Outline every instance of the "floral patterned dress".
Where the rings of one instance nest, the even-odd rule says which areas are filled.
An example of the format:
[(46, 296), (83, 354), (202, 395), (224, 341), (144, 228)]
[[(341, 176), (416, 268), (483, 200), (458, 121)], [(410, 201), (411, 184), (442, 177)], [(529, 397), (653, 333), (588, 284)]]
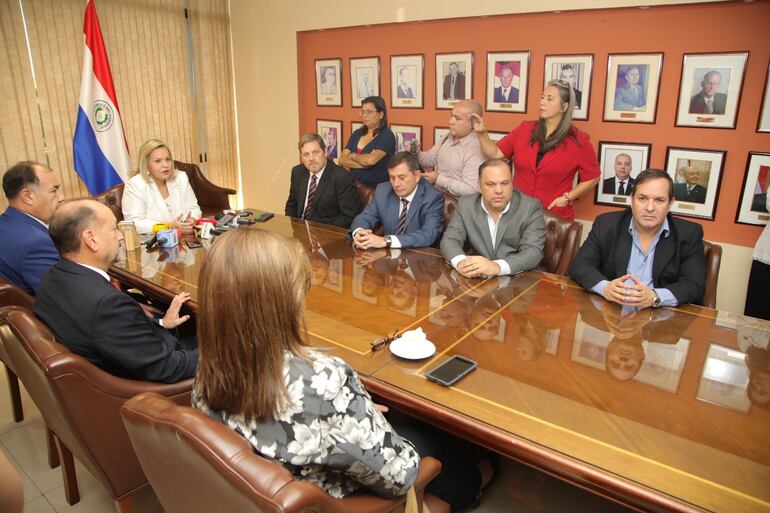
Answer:
[(353, 369), (341, 359), (312, 351), (308, 359), (287, 353), (284, 360), (284, 379), (291, 402), (275, 419), (254, 420), (213, 410), (201, 398), (197, 382), (193, 389), (192, 405), (214, 419), (223, 423), (247, 439), (259, 455), (277, 461), (290, 470), (296, 479), (311, 481), (336, 498), (348, 497), (365, 487), (382, 497), (390, 498), (404, 494), (413, 483), (417, 475), (420, 457), (412, 444), (398, 435), (376, 407)]

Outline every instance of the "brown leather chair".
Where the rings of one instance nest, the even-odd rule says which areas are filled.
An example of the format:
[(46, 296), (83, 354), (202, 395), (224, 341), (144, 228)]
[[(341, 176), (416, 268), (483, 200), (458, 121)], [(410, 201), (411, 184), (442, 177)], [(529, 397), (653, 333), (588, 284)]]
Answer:
[(375, 188), (371, 187), (356, 179), (354, 179), (363, 208), (368, 207), (370, 203), (374, 200)]
[(579, 248), (582, 231), (582, 226), (579, 222), (566, 220), (554, 214), (548, 210), (544, 210), (546, 233), (543, 259), (538, 269), (558, 275), (567, 276), (569, 267)]
[[(174, 168), (186, 173), (204, 217), (211, 217), (225, 209), (230, 209), (229, 195), (237, 194), (235, 190), (218, 186), (209, 181), (203, 174), (196, 164), (174, 161)], [(109, 207), (119, 221), (123, 221), (122, 202), (124, 184), (120, 184), (93, 198)]]
[(721, 262), (722, 247), (716, 244), (704, 240), (704, 248), (706, 272), (706, 279), (704, 296), (700, 303), (703, 307), (716, 308), (717, 287)]
[(457, 208), (458, 204), (458, 199), (454, 196), (448, 193), (443, 192), (444, 200), (444, 216), (443, 231), (447, 231), (446, 230), (453, 215)]
[(70, 505), (80, 501), (74, 466), (73, 454), (111, 494), (121, 511), (132, 511), (131, 494), (148, 483), (142, 471), (120, 417), (119, 409), (127, 399), (143, 392), (151, 391), (161, 393), (181, 404), (190, 404), (192, 379), (169, 385), (117, 378), (101, 370), (83, 358), (70, 352), (66, 347), (56, 342), (50, 330), (28, 310), (15, 306), (0, 308), (0, 338), (7, 351), (11, 364), (40, 411), (48, 428), (56, 437), (65, 485), (65, 496)]
[[(9, 359), (2, 340), (0, 340), (0, 360), (5, 365), (13, 416), (15, 422), (19, 422), (23, 421), (23, 413), (20, 390), (17, 377), (13, 369), (10, 365)], [(0, 277), (0, 308), (7, 306), (19, 306), (27, 309), (32, 310), (34, 306), (34, 298), (17, 286)]]
[[(294, 480), (287, 469), (256, 454), (247, 440), (224, 425), (191, 408), (177, 406), (167, 399), (155, 394), (142, 394), (126, 402), (121, 409), (125, 425), (140, 461), (166, 513), (200, 513), (213, 511), (294, 513), (373, 512), (383, 513), (404, 511), (404, 498), (388, 500), (369, 495), (360, 495), (344, 499), (334, 499), (320, 488), (306, 481)], [(441, 465), (437, 460), (427, 457), (422, 460), (415, 487), (419, 503), (423, 496), (424, 488), (440, 471)], [(449, 512), (447, 504), (425, 494), (431, 513)]]

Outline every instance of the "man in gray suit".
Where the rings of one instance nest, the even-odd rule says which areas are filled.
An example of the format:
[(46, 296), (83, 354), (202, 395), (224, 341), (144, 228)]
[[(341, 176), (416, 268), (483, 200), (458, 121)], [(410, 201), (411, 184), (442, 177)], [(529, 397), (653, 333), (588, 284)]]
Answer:
[[(479, 170), (479, 192), (461, 198), (441, 241), (441, 250), (444, 257), (464, 277), (484, 277), (515, 274), (535, 268), (542, 261), (545, 238), (545, 227), (542, 206), (538, 200), (512, 188), (512, 172), (507, 162), (501, 159), (491, 159), (482, 164)], [(463, 249), (467, 240), (478, 255), (467, 256)]]

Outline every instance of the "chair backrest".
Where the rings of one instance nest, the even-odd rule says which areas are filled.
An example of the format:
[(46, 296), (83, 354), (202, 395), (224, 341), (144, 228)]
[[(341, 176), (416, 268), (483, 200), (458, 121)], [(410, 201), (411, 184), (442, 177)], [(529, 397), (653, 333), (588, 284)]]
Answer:
[[(0, 276), (0, 308), (8, 306), (17, 306), (31, 310), (34, 308), (35, 299), (23, 290)], [(4, 341), (0, 338), (0, 361), (7, 365), (15, 375), (15, 371), (10, 362), (5, 346)]]
[(458, 199), (454, 196), (448, 193), (443, 192), (444, 200), (444, 220), (443, 229), (445, 232), (453, 215), (457, 208), (458, 204)]
[(342, 500), (333, 499), (320, 488), (306, 481), (294, 480), (287, 469), (256, 454), (247, 440), (224, 425), (189, 407), (181, 407), (156, 394), (142, 394), (126, 402), (122, 408), (123, 419), (139, 460), (166, 513), (189, 513), (217, 511), (282, 512), (350, 511), (363, 512), (375, 510), (382, 513), (403, 510), (402, 500), (385, 500), (372, 496), (362, 495)]
[(706, 273), (705, 290), (703, 298), (700, 303), (703, 306), (710, 308), (716, 308), (717, 287), (721, 262), (722, 247), (716, 244), (704, 240), (704, 250)]
[(564, 276), (568, 274), (569, 267), (579, 248), (582, 231), (582, 226), (579, 222), (566, 220), (545, 209), (544, 213), (546, 233), (544, 251), (544, 256), (539, 268), (547, 272)]
[(229, 195), (234, 195), (237, 191), (218, 186), (208, 180), (197, 165), (193, 163), (187, 163), (174, 160), (174, 168), (186, 173), (192, 188), (195, 193), (199, 206), (205, 215), (212, 215), (230, 208)]
[(370, 203), (374, 200), (375, 188), (371, 187), (356, 179), (354, 179), (355, 184), (363, 207), (364, 208), (368, 207)]
[(124, 188), (124, 184), (120, 184), (98, 195), (94, 196), (95, 200), (107, 206), (113, 213), (118, 221), (123, 221), (124, 219), (122, 208), (122, 199)]
[(29, 311), (18, 307), (6, 307), (0, 310), (0, 336), (16, 373), (44, 417), (46, 425), (74, 455), (108, 490), (116, 501), (148, 483), (137, 460), (120, 417), (120, 408), (127, 399), (146, 391), (160, 392), (178, 402), (190, 404), (192, 379), (169, 385), (122, 379), (106, 373), (57, 342), (49, 329)]

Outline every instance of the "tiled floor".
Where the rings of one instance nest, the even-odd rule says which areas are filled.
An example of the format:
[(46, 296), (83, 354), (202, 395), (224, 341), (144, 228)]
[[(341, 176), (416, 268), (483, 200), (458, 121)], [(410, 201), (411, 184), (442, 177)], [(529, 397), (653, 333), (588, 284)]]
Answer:
[[(116, 511), (113, 501), (103, 486), (81, 465), (77, 462), (77, 473), (81, 499), (77, 505), (70, 506), (66, 503), (60, 469), (49, 469), (47, 462), (44, 425), (39, 412), (26, 393), (23, 392), (24, 422), (13, 423), (4, 366), (0, 363), (0, 447), (18, 470), (24, 483), (25, 513), (112, 513)], [(624, 512), (628, 511), (560, 481), (546, 476), (510, 461), (504, 461), (500, 475), (486, 493), (481, 505), (473, 513), (596, 513)], [(148, 486), (136, 494), (135, 511), (139, 513), (162, 513), (162, 509), (153, 491)]]

